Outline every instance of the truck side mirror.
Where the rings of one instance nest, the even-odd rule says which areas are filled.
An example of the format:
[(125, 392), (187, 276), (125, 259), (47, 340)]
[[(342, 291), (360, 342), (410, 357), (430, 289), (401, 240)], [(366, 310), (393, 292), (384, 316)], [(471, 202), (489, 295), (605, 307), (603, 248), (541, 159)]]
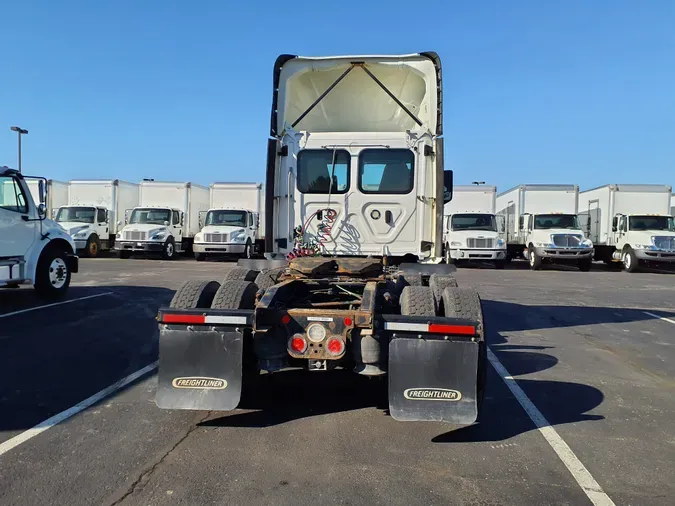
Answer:
[(200, 211), (198, 215), (198, 228), (201, 230), (203, 227), (204, 221), (203, 217), (204, 213), (204, 211)]
[(109, 212), (107, 209), (105, 212), (105, 223), (108, 224), (109, 222)]
[[(45, 183), (43, 179), (40, 179), (38, 183), (39, 203), (43, 205), (46, 201), (45, 188)], [(42, 214), (43, 216), (46, 211), (46, 207), (45, 210)]]
[(40, 203), (37, 208), (38, 214), (40, 218), (44, 218), (46, 216), (46, 212), (47, 212), (46, 206), (44, 203)]
[(57, 215), (58, 210), (56, 209), (52, 209), (51, 214), (52, 219), (55, 220)]
[(453, 170), (445, 170), (443, 174), (444, 178), (443, 177), (444, 183), (444, 204), (446, 204), (452, 200), (453, 192)]
[(615, 216), (613, 219), (612, 224), (612, 230), (613, 232), (617, 232), (618, 228), (618, 217)]
[(129, 221), (129, 210), (125, 210), (125, 216), (124, 221), (125, 225), (127, 225)]
[(184, 212), (181, 212), (180, 215), (180, 225), (183, 226), (184, 224)]
[(501, 234), (505, 232), (505, 216), (501, 215), (497, 215), (496, 217), (497, 225), (497, 232)]

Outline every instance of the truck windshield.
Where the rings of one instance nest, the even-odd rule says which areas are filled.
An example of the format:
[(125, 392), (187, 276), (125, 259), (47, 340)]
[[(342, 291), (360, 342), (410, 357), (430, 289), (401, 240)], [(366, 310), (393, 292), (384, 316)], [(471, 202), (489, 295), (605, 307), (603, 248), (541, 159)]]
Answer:
[(56, 218), (56, 222), (71, 222), (94, 223), (95, 216), (96, 212), (95, 208), (89, 207), (64, 207), (59, 209)]
[(451, 221), (451, 230), (455, 231), (464, 230), (470, 230), (497, 231), (495, 216), (488, 214), (457, 214), (452, 216)]
[(629, 216), (629, 230), (642, 231), (652, 230), (663, 231), (675, 231), (675, 226), (673, 217), (667, 216)]
[(209, 211), (206, 218), (206, 225), (215, 225), (230, 226), (245, 227), (247, 220), (247, 211), (221, 210), (216, 210), (214, 211)]
[(553, 214), (551, 215), (536, 215), (534, 221), (534, 229), (579, 229), (578, 220), (576, 215)]
[(140, 208), (138, 209), (134, 209), (128, 224), (164, 224), (164, 222), (171, 222), (171, 211), (167, 209), (144, 209)]

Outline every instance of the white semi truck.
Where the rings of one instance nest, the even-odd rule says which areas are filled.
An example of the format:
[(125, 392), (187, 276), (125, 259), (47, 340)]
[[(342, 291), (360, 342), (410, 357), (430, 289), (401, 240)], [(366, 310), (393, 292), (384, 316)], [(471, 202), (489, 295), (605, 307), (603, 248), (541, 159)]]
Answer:
[(502, 269), (506, 262), (506, 241), (499, 236), (503, 229), (503, 220), (498, 220), (495, 215), (496, 203), (496, 186), (455, 186), (453, 190), (453, 200), (444, 205), (444, 239), (446, 263), (455, 263), (463, 261), (486, 261), (494, 263), (496, 268)]
[(264, 238), (262, 234), (264, 227), (262, 208), (264, 199), (263, 194), (263, 185), (259, 183), (237, 183), (217, 182), (210, 185), (210, 209), (205, 213), (200, 213), (199, 220), (200, 232), (195, 235), (193, 246), (193, 251), (197, 261), (201, 261), (211, 255), (239, 255), (245, 258), (249, 258), (264, 251)]
[(164, 259), (175, 259), (178, 253), (191, 251), (194, 236), (199, 232), (199, 214), (209, 209), (210, 200), (209, 188), (189, 182), (163, 182), (151, 180), (143, 180), (139, 186), (139, 205), (125, 211), (125, 225), (117, 234), (115, 241), (115, 249), (119, 252), (120, 258), (128, 258), (135, 253), (160, 253)]
[[(325, 374), (345, 368), (366, 376), (388, 375), (389, 414), (397, 420), (472, 424), (478, 418), (486, 380), (487, 357), (481, 301), (474, 289), (457, 287), (453, 266), (443, 263), (443, 206), (452, 197), (452, 173), (443, 170), (441, 62), (437, 54), (428, 52), (409, 55), (313, 57), (282, 55), (274, 63), (271, 125), (265, 186), (265, 259), (242, 259), (225, 276), (215, 267), (211, 279), (189, 279), (177, 290), (169, 306), (158, 310), (159, 360), (156, 402), (162, 409), (235, 410), (244, 391), (255, 387), (260, 369), (273, 373), (291, 367)], [(310, 375), (306, 387), (317, 386)], [(316, 396), (331, 395), (316, 389)]]
[(73, 238), (78, 251), (89, 257), (97, 257), (99, 252), (113, 249), (118, 228), (118, 223), (122, 218), (125, 210), (138, 206), (139, 192), (139, 184), (116, 180), (71, 180), (68, 187), (68, 202), (56, 210), (55, 219)]
[(580, 219), (594, 245), (596, 259), (606, 263), (622, 265), (627, 272), (634, 272), (643, 264), (675, 264), (675, 228), (671, 205), (671, 186), (642, 184), (628, 185), (613, 184), (585, 191), (580, 194)]
[[(68, 203), (68, 192), (69, 184), (65, 182), (49, 179), (45, 182), (45, 208), (46, 216), (54, 219), (58, 208)], [(30, 191), (33, 197), (34, 202), (37, 207), (40, 204), (39, 199), (39, 179), (26, 179)]]
[(0, 167), (0, 288), (16, 288), (23, 284), (32, 284), (39, 296), (47, 298), (59, 298), (65, 295), (69, 287), (72, 273), (78, 272), (78, 261), (73, 240), (60, 226), (46, 216), (46, 180), (42, 178), (30, 178), (37, 179), (37, 195), (34, 199), (27, 183), (28, 178), (23, 176), (18, 172), (7, 167)]
[(544, 262), (557, 263), (575, 263), (581, 271), (590, 271), (593, 260), (593, 243), (584, 235), (577, 216), (578, 211), (579, 189), (577, 185), (545, 184), (520, 185), (498, 195), (496, 201), (498, 212), (505, 221), (505, 237), (509, 259), (522, 256), (529, 261), (531, 269), (539, 270)]

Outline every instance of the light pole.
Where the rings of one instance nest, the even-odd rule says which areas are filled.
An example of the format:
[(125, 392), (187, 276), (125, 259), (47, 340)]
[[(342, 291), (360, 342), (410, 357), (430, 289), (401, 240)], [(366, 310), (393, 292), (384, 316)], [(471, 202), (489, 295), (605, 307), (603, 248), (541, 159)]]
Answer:
[(473, 181), (472, 184), (476, 185), (480, 185), (485, 184), (485, 181)]
[(12, 131), (17, 132), (18, 138), (18, 170), (21, 174), (22, 166), (22, 156), (21, 139), (21, 135), (28, 134), (28, 130), (21, 128), (17, 126), (13, 126), (9, 129)]

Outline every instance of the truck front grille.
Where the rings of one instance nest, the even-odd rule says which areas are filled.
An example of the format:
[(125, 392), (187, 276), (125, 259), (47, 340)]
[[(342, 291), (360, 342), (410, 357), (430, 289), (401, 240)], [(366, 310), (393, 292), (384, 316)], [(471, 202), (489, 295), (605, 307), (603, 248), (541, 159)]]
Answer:
[(654, 243), (655, 247), (661, 250), (671, 251), (675, 251), (675, 237), (662, 236), (654, 237)]
[(493, 248), (494, 239), (489, 238), (467, 238), (467, 247), (470, 248), (476, 248), (476, 249), (480, 248), (489, 249)]
[(124, 239), (127, 240), (131, 240), (135, 241), (144, 240), (146, 239), (146, 232), (140, 231), (126, 231), (124, 234)]
[(552, 240), (553, 244), (557, 247), (566, 247), (579, 248), (582, 238), (582, 237), (578, 235), (564, 234), (556, 234), (552, 236)]
[(204, 238), (205, 242), (218, 243), (223, 243), (228, 241), (228, 234), (224, 233), (205, 233)]

